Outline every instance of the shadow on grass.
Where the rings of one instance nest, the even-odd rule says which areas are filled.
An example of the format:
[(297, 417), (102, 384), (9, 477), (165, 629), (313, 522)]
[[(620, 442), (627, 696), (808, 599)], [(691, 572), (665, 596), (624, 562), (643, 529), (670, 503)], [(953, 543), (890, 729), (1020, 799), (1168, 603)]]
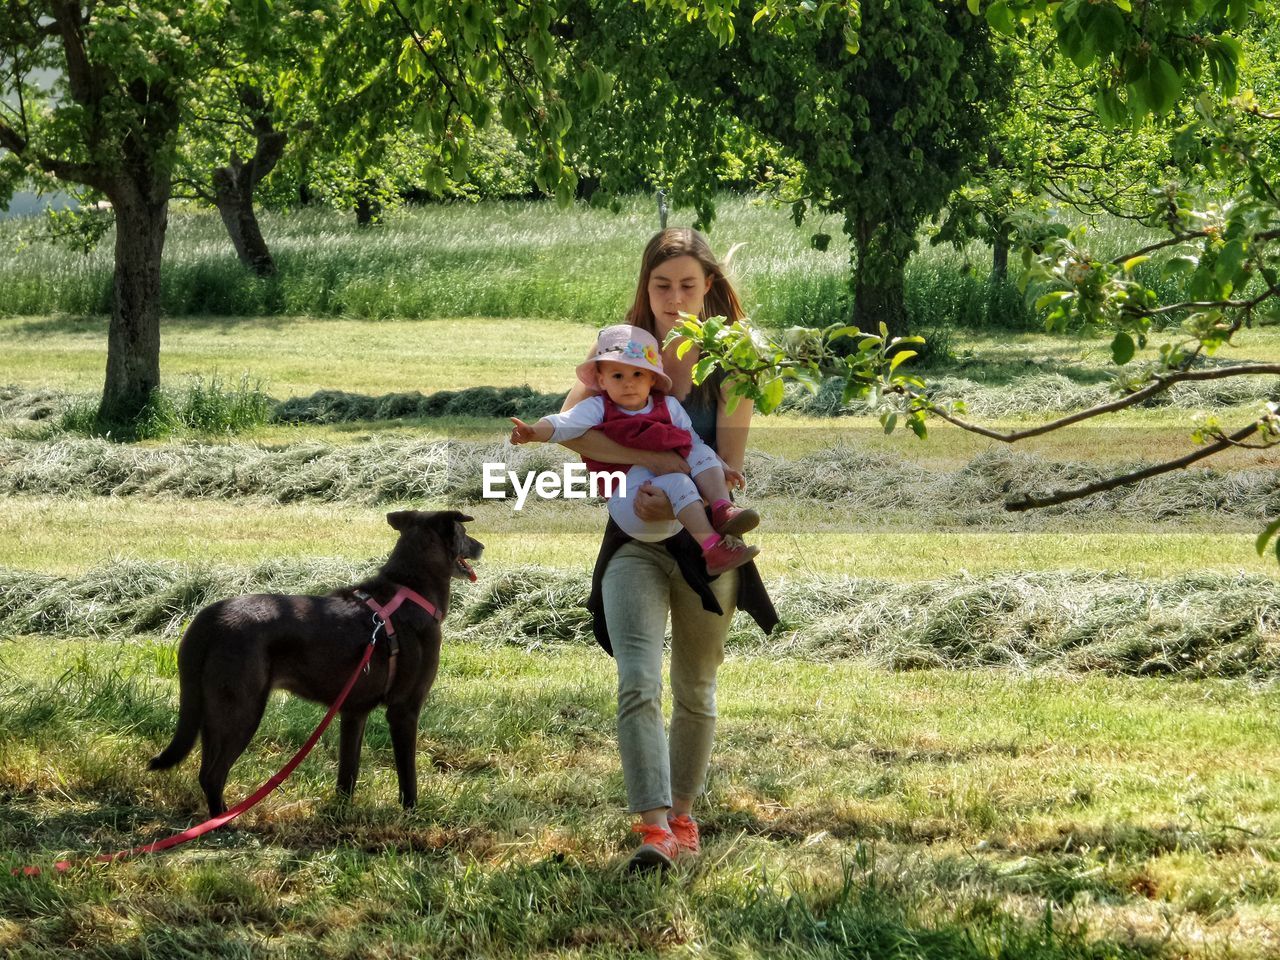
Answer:
[(1109, 382), (1114, 376), (1108, 367), (1083, 364), (1045, 355), (1042, 350), (1023, 350), (1005, 346), (998, 356), (963, 356), (934, 364), (922, 365), (930, 374), (960, 377), (988, 387), (1010, 386), (1037, 374), (1057, 374), (1079, 385), (1086, 386)]
[(1097, 939), (1047, 909), (1038, 920), (1014, 916), (987, 898), (942, 907), (876, 870), (873, 857), (862, 847), (821, 878), (770, 875), (762, 864), (699, 862), (659, 874), (628, 875), (614, 862), (594, 865), (556, 852), (532, 861), (481, 862), (381, 851), (372, 856), (342, 848), (289, 852), (284, 860), (267, 856), (119, 865), (60, 877), (0, 878), (0, 910), (22, 922), (23, 936), (6, 955), (16, 959), (75, 949), (103, 957), (166, 956), (234, 957), (256, 955), (266, 929), (278, 945), (294, 938), (299, 955), (371, 956), (393, 941), (398, 955), (440, 958), (548, 955), (566, 952), (608, 957), (656, 956), (680, 950), (740, 956), (906, 958), (1072, 960), (1177, 955), (1177, 947)]
[[(194, 314), (166, 315), (161, 319), (162, 329), (170, 331), (181, 329), (200, 331), (215, 331), (230, 335), (243, 330), (250, 325), (256, 329), (276, 330), (296, 325), (301, 318), (289, 315), (261, 316), (223, 316)], [(110, 314), (84, 314), (59, 313), (21, 320), (10, 327), (12, 333), (25, 336), (38, 337), (60, 334), (73, 335), (89, 333), (106, 335), (110, 320)]]

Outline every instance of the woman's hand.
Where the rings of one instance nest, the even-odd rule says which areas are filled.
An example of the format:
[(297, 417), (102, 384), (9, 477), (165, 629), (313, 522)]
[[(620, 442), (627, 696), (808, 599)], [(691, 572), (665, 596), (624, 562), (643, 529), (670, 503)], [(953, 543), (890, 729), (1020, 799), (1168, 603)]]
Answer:
[(656, 476), (674, 473), (690, 474), (690, 468), (688, 462), (677, 453), (670, 451), (635, 451), (644, 455), (637, 462), (649, 470)]
[(730, 489), (745, 490), (745, 479), (743, 474), (739, 471), (729, 466), (722, 461), (723, 471), (726, 483)]
[(646, 522), (657, 522), (674, 520), (675, 516), (668, 498), (665, 493), (650, 482), (646, 482), (635, 492), (634, 503), (634, 512), (637, 517)]

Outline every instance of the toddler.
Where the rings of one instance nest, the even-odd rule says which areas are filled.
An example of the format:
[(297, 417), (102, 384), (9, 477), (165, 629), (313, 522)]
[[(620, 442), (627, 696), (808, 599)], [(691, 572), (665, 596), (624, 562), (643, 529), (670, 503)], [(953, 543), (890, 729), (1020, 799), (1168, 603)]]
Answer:
[[(656, 475), (646, 467), (609, 464), (585, 460), (591, 472), (625, 472), (625, 484), (608, 502), (611, 517), (633, 539), (652, 542), (668, 539), (683, 525), (701, 546), (709, 574), (716, 575), (743, 565), (759, 553), (759, 547), (745, 545), (737, 536), (757, 526), (760, 518), (754, 510), (736, 508), (730, 501), (723, 461), (693, 432), (688, 414), (677, 400), (667, 395), (672, 381), (664, 374), (657, 339), (639, 327), (621, 324), (602, 329), (593, 355), (577, 368), (578, 379), (601, 393), (582, 401), (566, 412), (545, 417), (531, 425), (513, 417), (510, 439), (514, 445), (532, 441), (557, 442), (576, 438), (595, 428), (623, 446), (639, 450), (676, 452), (687, 461), (691, 472)], [(649, 523), (634, 515), (634, 494), (647, 481), (668, 495), (676, 520)], [(712, 507), (709, 521), (703, 503), (704, 498)]]

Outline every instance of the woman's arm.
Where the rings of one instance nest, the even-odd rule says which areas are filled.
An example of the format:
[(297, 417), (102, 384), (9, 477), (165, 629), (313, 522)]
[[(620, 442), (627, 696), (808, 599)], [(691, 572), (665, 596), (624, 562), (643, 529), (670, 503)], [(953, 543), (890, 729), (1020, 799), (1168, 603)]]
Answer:
[(724, 389), (722, 389), (718, 407), (716, 423), (716, 443), (718, 456), (729, 466), (740, 473), (743, 467), (749, 429), (754, 410), (753, 402), (746, 399), (741, 399), (731, 415), (727, 410), (727, 401)]

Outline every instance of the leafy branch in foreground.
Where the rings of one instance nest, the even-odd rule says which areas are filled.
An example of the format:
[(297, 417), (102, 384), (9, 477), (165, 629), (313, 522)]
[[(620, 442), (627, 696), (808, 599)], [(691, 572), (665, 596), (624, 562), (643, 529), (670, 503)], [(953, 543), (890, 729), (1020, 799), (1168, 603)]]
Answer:
[[(826, 378), (844, 381), (843, 401), (861, 400), (877, 412), (885, 433), (892, 433), (901, 418), (921, 440), (927, 436), (926, 418), (932, 414), (964, 430), (1006, 443), (1013, 443), (1137, 405), (1182, 383), (1263, 374), (1280, 374), (1280, 363), (1244, 363), (1204, 370), (1168, 368), (1172, 355), (1185, 365), (1204, 348), (1207, 337), (1185, 355), (1162, 350), (1160, 365), (1148, 369), (1142, 378), (1117, 379), (1116, 386), (1125, 393), (1116, 399), (1025, 430), (1002, 432), (964, 419), (962, 401), (935, 399), (934, 390), (921, 377), (898, 370), (901, 365), (918, 354), (908, 347), (925, 342), (920, 337), (890, 338), (882, 327), (879, 335), (864, 333), (855, 327), (835, 326), (822, 329), (792, 327), (776, 338), (753, 326), (748, 318), (731, 325), (721, 316), (702, 321), (685, 314), (682, 323), (671, 331), (666, 343), (676, 342), (679, 357), (696, 347), (700, 354), (693, 371), (693, 381), (700, 384), (717, 368), (724, 372), (730, 407), (747, 398), (765, 415), (779, 408), (788, 379), (814, 392)], [(1269, 402), (1258, 418), (1229, 434), (1214, 417), (1206, 419), (1191, 435), (1201, 448), (1153, 465), (1077, 487), (1040, 494), (1023, 493), (1006, 501), (1006, 510), (1023, 511), (1065, 503), (1181, 469), (1231, 448), (1266, 449), (1280, 444), (1280, 403)], [(1273, 539), (1280, 560), (1279, 518), (1257, 538), (1260, 554)], [(850, 351), (844, 348), (851, 341), (857, 345)]]
[[(731, 412), (742, 399), (750, 400), (761, 413), (772, 413), (782, 403), (786, 381), (793, 381), (815, 394), (823, 381), (834, 376), (844, 382), (843, 401), (863, 400), (875, 409), (889, 395), (925, 390), (926, 384), (918, 376), (897, 372), (900, 365), (918, 354), (908, 347), (925, 343), (923, 337), (890, 337), (886, 324), (881, 323), (879, 335), (862, 332), (855, 326), (835, 325), (823, 329), (792, 327), (782, 333), (779, 341), (751, 325), (749, 318), (732, 325), (722, 316), (701, 321), (691, 314), (682, 314), (682, 322), (669, 333), (666, 344), (679, 340), (677, 355), (681, 357), (696, 346), (700, 355), (692, 373), (693, 382), (701, 385), (716, 367), (724, 370)], [(926, 437), (925, 406), (907, 411), (906, 424), (921, 438)], [(897, 426), (899, 410), (886, 406), (880, 418), (887, 434)], [(848, 341), (854, 341), (853, 349), (843, 349)]]

